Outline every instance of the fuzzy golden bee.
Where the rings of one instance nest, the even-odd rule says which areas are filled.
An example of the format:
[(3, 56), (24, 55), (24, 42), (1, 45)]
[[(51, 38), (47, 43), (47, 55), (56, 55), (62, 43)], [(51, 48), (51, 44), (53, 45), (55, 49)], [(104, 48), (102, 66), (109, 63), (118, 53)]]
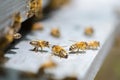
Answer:
[(57, 38), (60, 37), (60, 30), (57, 28), (52, 28), (51, 33), (50, 33), (52, 36)]
[(5, 35), (6, 39), (11, 42), (15, 39), (19, 39), (23, 36), (19, 33), (15, 33), (13, 28), (10, 28), (6, 34)]
[(9, 25), (11, 27), (8, 28), (8, 32), (5, 34), (7, 39), (11, 42), (12, 41), (15, 39), (19, 39), (23, 36), (19, 33), (17, 32), (20, 30), (21, 26), (22, 18), (20, 12), (16, 13), (14, 15), (13, 23)]
[(83, 51), (87, 49), (87, 42), (81, 41), (82, 42), (77, 42), (74, 44), (70, 46), (69, 51), (71, 51), (72, 52), (78, 50), (76, 51), (82, 50), (83, 50)]
[(40, 47), (42, 52), (43, 48), (48, 47), (49, 48), (50, 47), (50, 43), (47, 41), (41, 40), (37, 40), (39, 41), (31, 41), (30, 44), (35, 47), (33, 50), (33, 51), (38, 52), (38, 50)]
[(92, 36), (94, 32), (93, 28), (92, 27), (89, 27), (85, 28), (85, 33), (84, 31), (85, 35), (90, 36)]
[(56, 67), (57, 65), (53, 60), (49, 60), (47, 61), (41, 65), (41, 69), (52, 68)]
[(98, 49), (96, 48), (100, 47), (100, 42), (98, 41), (91, 41), (87, 43), (88, 45), (88, 49)]
[(52, 53), (55, 55), (60, 57), (61, 58), (68, 58), (68, 54), (66, 50), (60, 46), (58, 45), (53, 45), (52, 48)]
[(15, 12), (13, 23), (11, 26), (12, 29), (14, 29), (14, 33), (16, 33), (20, 30), (22, 22), (22, 17), (20, 13), (20, 12), (16, 13)]
[(41, 32), (44, 28), (43, 25), (39, 22), (37, 22), (33, 24), (32, 27), (32, 31), (40, 30)]

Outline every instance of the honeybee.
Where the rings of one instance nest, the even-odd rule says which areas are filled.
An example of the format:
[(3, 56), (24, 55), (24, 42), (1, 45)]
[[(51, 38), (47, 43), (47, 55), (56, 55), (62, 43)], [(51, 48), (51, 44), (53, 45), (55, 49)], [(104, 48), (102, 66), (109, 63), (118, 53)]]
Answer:
[(38, 52), (38, 50), (40, 47), (42, 52), (43, 48), (48, 47), (49, 49), (50, 45), (48, 41), (40, 40), (38, 41), (31, 41), (30, 44), (35, 47), (33, 50), (33, 51)]
[(21, 26), (22, 18), (20, 12), (16, 13), (15, 12), (14, 18), (13, 25), (12, 23), (11, 28), (15, 29), (14, 30), (14, 33), (16, 33), (20, 30)]
[(93, 41), (86, 43), (88, 44), (88, 48), (91, 49), (96, 49), (100, 46), (100, 42), (98, 41)]
[(51, 0), (50, 5), (49, 3), (49, 7), (52, 9), (56, 9), (59, 8), (64, 5), (68, 3), (69, 3), (70, 0)]
[(51, 33), (51, 35), (54, 37), (58, 37), (56, 38), (60, 37), (60, 32), (58, 28), (52, 28)]
[(29, 18), (33, 16), (35, 14), (37, 6), (37, 4), (36, 0), (31, 0), (28, 2), (28, 6), (27, 6), (29, 10), (27, 13), (27, 17)]
[(46, 62), (42, 64), (41, 68), (44, 69), (49, 68), (53, 68), (57, 66), (57, 64), (52, 60), (48, 60), (50, 61), (46, 61)]
[(42, 17), (42, 0), (29, 0), (27, 7), (29, 11), (27, 13), (27, 17), (29, 18), (33, 16), (38, 17)]
[(91, 36), (92, 36), (94, 32), (93, 28), (92, 27), (88, 27), (86, 28), (84, 33), (86, 34), (84, 35)]
[(52, 47), (52, 51), (54, 55), (59, 56), (61, 58), (68, 58), (68, 54), (65, 49), (58, 45), (53, 45)]
[(13, 28), (10, 28), (6, 34), (5, 35), (6, 39), (11, 42), (15, 39), (19, 39), (23, 36), (19, 33), (15, 33)]
[(35, 22), (37, 23), (34, 23), (32, 27), (32, 31), (39, 30), (43, 31), (42, 30), (44, 29), (43, 25), (39, 22)]
[(79, 53), (79, 50), (84, 50), (82, 51), (86, 50), (88, 45), (87, 42), (81, 41), (82, 42), (77, 42), (74, 44), (70, 46), (69, 51), (73, 52), (73, 51), (77, 50)]

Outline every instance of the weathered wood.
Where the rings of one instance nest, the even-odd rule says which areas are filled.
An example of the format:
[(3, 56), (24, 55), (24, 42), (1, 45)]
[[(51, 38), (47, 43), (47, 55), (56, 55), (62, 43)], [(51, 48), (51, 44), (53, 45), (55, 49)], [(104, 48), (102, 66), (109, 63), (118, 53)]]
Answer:
[(25, 15), (25, 11), (27, 11), (26, 4), (27, 6), (27, 1), (25, 0), (20, 1), (22, 0), (5, 0), (7, 1), (2, 1), (0, 7), (0, 22), (1, 24), (0, 29), (6, 27), (10, 26), (10, 24), (12, 24), (13, 17), (16, 12), (20, 12), (22, 16), (23, 20), (23, 21), (27, 18), (23, 15)]

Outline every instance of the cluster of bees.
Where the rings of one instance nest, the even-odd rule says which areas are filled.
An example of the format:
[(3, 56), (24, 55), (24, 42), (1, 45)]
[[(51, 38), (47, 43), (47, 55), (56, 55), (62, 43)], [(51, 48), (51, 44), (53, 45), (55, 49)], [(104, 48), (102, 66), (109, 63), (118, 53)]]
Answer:
[[(69, 52), (66, 51), (63, 46), (55, 45), (51, 45), (50, 42), (42, 40), (37, 40), (39, 41), (32, 41), (31, 40), (30, 45), (34, 46), (34, 47), (33, 51), (38, 52), (40, 47), (41, 51), (44, 49), (42, 48), (48, 47), (46, 48), (51, 48), (52, 54), (60, 57), (61, 58), (67, 58), (68, 57), (68, 53), (70, 52), (74, 52), (79, 53), (79, 51), (84, 51), (90, 49), (94, 50), (98, 49), (99, 45), (100, 47), (100, 42), (98, 41), (92, 41), (88, 42), (82, 41), (78, 42), (74, 41), (76, 42), (69, 47)], [(60, 30), (57, 28), (52, 28), (50, 34), (54, 37), (58, 38), (62, 35), (60, 35)], [(92, 36), (94, 32), (94, 31), (92, 27), (87, 27), (84, 32), (84, 34), (88, 36)], [(43, 30), (43, 25), (41, 23), (37, 23), (33, 25), (33, 30)]]
[[(38, 41), (31, 41), (30, 43), (33, 47), (34, 45), (34, 47), (33, 51), (38, 52), (39, 48), (40, 48), (42, 52), (43, 48), (47, 47), (48, 48), (53, 48), (51, 49), (53, 54), (54, 55), (59, 56), (61, 58), (66, 58), (68, 57), (68, 53), (62, 46), (56, 45), (51, 45), (48, 41), (40, 40)], [(93, 41), (89, 42), (79, 41), (81, 42), (76, 42), (69, 47), (69, 51), (72, 52), (79, 52), (80, 50), (82, 51), (90, 49), (97, 49), (100, 45), (99, 41)], [(11, 27), (11, 29), (10, 34), (14, 34), (13, 37), (14, 39), (18, 39), (22, 37), (21, 34), (20, 34), (16, 32), (20, 29), (16, 28), (13, 27), (17, 27), (15, 26), (19, 27), (22, 25), (20, 25), (21, 19), (19, 12), (18, 15), (17, 13), (12, 27), (15, 29), (14, 32)], [(54, 37), (59, 38), (61, 36), (60, 31), (58, 28), (52, 28), (50, 34)], [(43, 30), (43, 26), (42, 24), (38, 22), (38, 23), (33, 24), (32, 30)], [(94, 31), (93, 28), (89, 27), (88, 26), (85, 30), (84, 34), (90, 36), (92, 35)]]
[[(20, 30), (22, 21), (22, 17), (20, 13), (21, 12), (18, 12), (13, 15), (14, 18), (12, 22), (9, 26), (10, 26), (7, 33), (5, 34), (5, 38), (10, 42), (11, 42), (15, 39), (19, 39), (23, 36), (19, 33), (17, 32)], [(33, 16), (38, 17), (38, 18), (42, 17), (42, 0), (29, 0), (28, 2), (27, 0), (27, 4), (26, 8), (27, 6), (27, 11), (26, 16), (29, 18)]]
[[(30, 45), (34, 46), (34, 47), (33, 51), (38, 52), (39, 48), (40, 48), (42, 52), (43, 48), (47, 47), (48, 48), (52, 48), (51, 50), (53, 54), (54, 55), (59, 56), (61, 58), (66, 58), (68, 57), (68, 53), (62, 46), (56, 45), (51, 45), (50, 42), (42, 40), (38, 40), (40, 41), (32, 41), (31, 40)], [(93, 41), (89, 42), (79, 41), (81, 42), (76, 42), (69, 47), (69, 51), (72, 52), (79, 52), (80, 50), (82, 51), (90, 49), (97, 49), (100, 45), (99, 41)], [(54, 37), (59, 38), (61, 36), (60, 31), (58, 28), (52, 28), (50, 34)], [(19, 26), (18, 27), (22, 25), (18, 24), (21, 22), (21, 18), (19, 12), (16, 16), (14, 21), (16, 21), (12, 24), (14, 24), (13, 27), (15, 26)], [(92, 27), (88, 27), (86, 28), (84, 33), (86, 34), (84, 35), (91, 36), (92, 36), (94, 32), (93, 28)], [(33, 24), (32, 30), (43, 30), (43, 26), (42, 24), (38, 22), (38, 23)], [(19, 33), (14, 33), (13, 37), (15, 38), (13, 39), (18, 39), (22, 37)], [(19, 31), (17, 30), (13, 31), (15, 32)]]

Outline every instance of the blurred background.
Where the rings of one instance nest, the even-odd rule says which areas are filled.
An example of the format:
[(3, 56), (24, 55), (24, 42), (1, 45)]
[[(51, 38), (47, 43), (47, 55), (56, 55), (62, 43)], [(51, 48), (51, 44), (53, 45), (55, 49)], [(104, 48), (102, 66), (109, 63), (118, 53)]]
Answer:
[(102, 65), (95, 78), (95, 80), (120, 80), (120, 32), (119, 19), (119, 15), (118, 17), (119, 13), (119, 9), (120, 3), (119, 5), (120, 1), (118, 0), (83, 0), (84, 3), (85, 1), (84, 7), (82, 8), (87, 8), (88, 12), (89, 10), (91, 11), (92, 9), (94, 13), (94, 11), (97, 12), (98, 12), (100, 8), (101, 11), (99, 13), (101, 14), (105, 12), (106, 15), (107, 10), (111, 9), (113, 10), (111, 11), (116, 13), (112, 16), (116, 16), (117, 21), (115, 22), (118, 22), (117, 27), (118, 25), (117, 35), (115, 36), (115, 40), (113, 45), (111, 49), (105, 59)]
[(98, 71), (96, 78), (95, 76), (95, 80), (120, 80), (120, 62), (119, 64), (120, 58), (119, 59), (120, 53), (120, 41), (119, 34), (118, 37), (117, 35), (113, 46), (112, 47), (112, 48), (106, 58), (102, 65), (102, 68), (101, 66), (99, 73)]

